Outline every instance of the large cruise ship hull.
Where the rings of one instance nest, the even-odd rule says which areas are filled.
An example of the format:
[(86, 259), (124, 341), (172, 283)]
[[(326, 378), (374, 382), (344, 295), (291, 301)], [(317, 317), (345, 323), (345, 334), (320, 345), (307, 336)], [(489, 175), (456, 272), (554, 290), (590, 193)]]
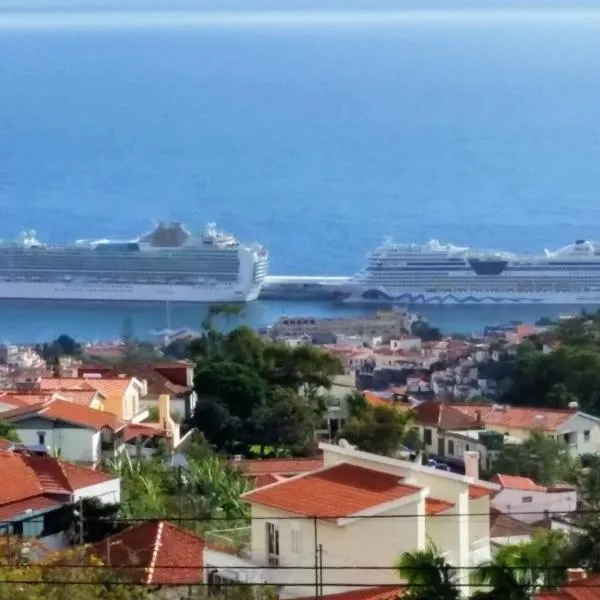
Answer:
[(347, 303), (359, 304), (446, 305), (523, 305), (532, 304), (561, 305), (580, 304), (585, 305), (600, 304), (600, 291), (580, 292), (563, 292), (549, 293), (480, 291), (464, 292), (437, 292), (399, 291), (391, 292), (384, 289), (363, 288), (353, 290), (343, 301)]
[(247, 302), (256, 300), (260, 291), (260, 285), (256, 285), (248, 289), (244, 289), (239, 286), (175, 285), (152, 285), (117, 283), (69, 282), (71, 283), (0, 281), (0, 298), (5, 299), (64, 300), (101, 301), (123, 301), (136, 302), (161, 301), (207, 303)]

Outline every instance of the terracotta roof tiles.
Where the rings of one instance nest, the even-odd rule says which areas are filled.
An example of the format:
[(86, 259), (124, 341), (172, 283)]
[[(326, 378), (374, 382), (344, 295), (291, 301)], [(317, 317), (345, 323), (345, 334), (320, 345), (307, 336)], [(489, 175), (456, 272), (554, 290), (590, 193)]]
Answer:
[(202, 583), (203, 575), (203, 557), (205, 542), (200, 538), (166, 521), (152, 521), (133, 526), (100, 542), (92, 547), (92, 552), (100, 557), (107, 565), (115, 567), (136, 566), (137, 568), (124, 571), (135, 581), (149, 585), (190, 585)]
[(4, 420), (14, 421), (36, 415), (54, 421), (63, 421), (91, 429), (98, 430), (107, 427), (116, 431), (121, 429), (126, 425), (117, 416), (111, 413), (94, 409), (65, 400), (55, 398), (48, 401), (18, 408), (1, 413)]
[[(320, 596), (322, 600), (395, 600), (402, 597), (406, 588), (402, 586), (393, 585), (382, 586), (357, 589), (349, 591)], [(313, 600), (315, 596), (299, 598), (296, 600)]]
[(491, 478), (491, 482), (498, 483), (504, 488), (526, 491), (536, 491), (545, 492), (547, 488), (536, 483), (530, 478), (525, 477), (501, 474), (496, 474)]
[(316, 471), (246, 493), (241, 497), (247, 501), (290, 513), (327, 519), (343, 518), (356, 515), (370, 508), (417, 494), (421, 488), (401, 483), (398, 476), (344, 463), (341, 463), (320, 471)]
[(445, 511), (455, 506), (456, 504), (442, 500), (431, 498), (426, 498), (425, 503), (426, 514), (431, 515), (437, 514)]
[(319, 469), (323, 467), (323, 458), (314, 459), (308, 458), (280, 459), (274, 458), (272, 459), (247, 459), (238, 461), (234, 460), (229, 463), (233, 468), (239, 468), (250, 476), (267, 474), (288, 475), (295, 475)]
[(545, 431), (554, 431), (575, 414), (567, 410), (540, 408), (517, 407), (511, 406), (453, 404), (454, 408), (474, 418), (480, 416), (483, 424), (487, 426), (493, 426), (528, 430), (541, 429)]
[(473, 429), (479, 426), (477, 419), (465, 413), (450, 405), (444, 403), (432, 401), (426, 401), (416, 406), (412, 409), (412, 413), (416, 422), (421, 425), (440, 428), (445, 430), (460, 429)]

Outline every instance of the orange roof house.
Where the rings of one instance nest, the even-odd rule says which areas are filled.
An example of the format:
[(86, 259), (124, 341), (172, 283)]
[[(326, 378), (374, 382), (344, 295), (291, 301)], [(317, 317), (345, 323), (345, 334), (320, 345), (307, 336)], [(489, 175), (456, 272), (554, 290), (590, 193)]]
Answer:
[[(416, 501), (421, 491), (420, 487), (403, 483), (395, 475), (346, 463), (343, 463), (288, 479), (244, 494), (242, 498), (250, 503), (265, 506), (284, 512), (303, 516), (335, 521), (360, 516), (366, 511), (371, 511), (383, 506), (389, 508), (392, 503), (411, 497)], [(454, 504), (432, 499), (429, 505), (432, 513), (451, 508)]]
[(75, 497), (86, 497), (93, 496), (93, 487), (102, 484), (110, 484), (107, 489), (112, 495), (112, 501), (118, 501), (120, 488), (118, 478), (73, 464), (66, 463), (50, 456), (33, 456), (23, 451), (11, 450), (0, 450), (0, 480), (4, 483), (0, 487), (0, 520), (9, 523), (20, 523), (28, 519), (37, 519), (33, 526), (38, 526), (40, 534), (43, 529), (43, 521), (40, 517), (47, 514), (50, 519), (53, 511), (72, 502)]

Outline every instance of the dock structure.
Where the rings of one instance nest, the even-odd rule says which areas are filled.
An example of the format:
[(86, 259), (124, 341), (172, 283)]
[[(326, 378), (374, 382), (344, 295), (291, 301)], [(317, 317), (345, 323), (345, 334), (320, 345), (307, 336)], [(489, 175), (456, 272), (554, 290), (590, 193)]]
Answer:
[(341, 300), (348, 295), (348, 290), (351, 280), (349, 276), (266, 276), (259, 299), (274, 300)]

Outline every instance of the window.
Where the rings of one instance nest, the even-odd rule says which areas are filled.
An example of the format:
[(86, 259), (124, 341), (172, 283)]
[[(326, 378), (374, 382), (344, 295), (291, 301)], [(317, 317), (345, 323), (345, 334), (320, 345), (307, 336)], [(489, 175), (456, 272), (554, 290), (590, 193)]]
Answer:
[(266, 525), (267, 547), (267, 559), (270, 566), (279, 566), (279, 530), (275, 524), (267, 522)]
[(300, 553), (300, 531), (295, 529), (293, 529), (291, 533), (291, 540), (292, 552), (298, 554)]
[(43, 446), (45, 446), (45, 440), (46, 432), (42, 431), (38, 431), (37, 433), (38, 441), (38, 445)]
[(452, 440), (448, 440), (448, 452), (450, 455), (454, 455), (455, 450), (454, 447), (454, 441)]
[(432, 430), (425, 427), (424, 432), (424, 442), (427, 446), (432, 444)]
[(533, 497), (531, 496), (525, 496), (523, 497), (522, 498), (522, 503), (532, 503), (533, 501)]
[(465, 444), (465, 451), (469, 451), (470, 449), (470, 448), (469, 444)]
[(591, 431), (588, 430), (584, 431), (584, 440), (585, 442), (589, 442), (590, 440), (590, 432)]

